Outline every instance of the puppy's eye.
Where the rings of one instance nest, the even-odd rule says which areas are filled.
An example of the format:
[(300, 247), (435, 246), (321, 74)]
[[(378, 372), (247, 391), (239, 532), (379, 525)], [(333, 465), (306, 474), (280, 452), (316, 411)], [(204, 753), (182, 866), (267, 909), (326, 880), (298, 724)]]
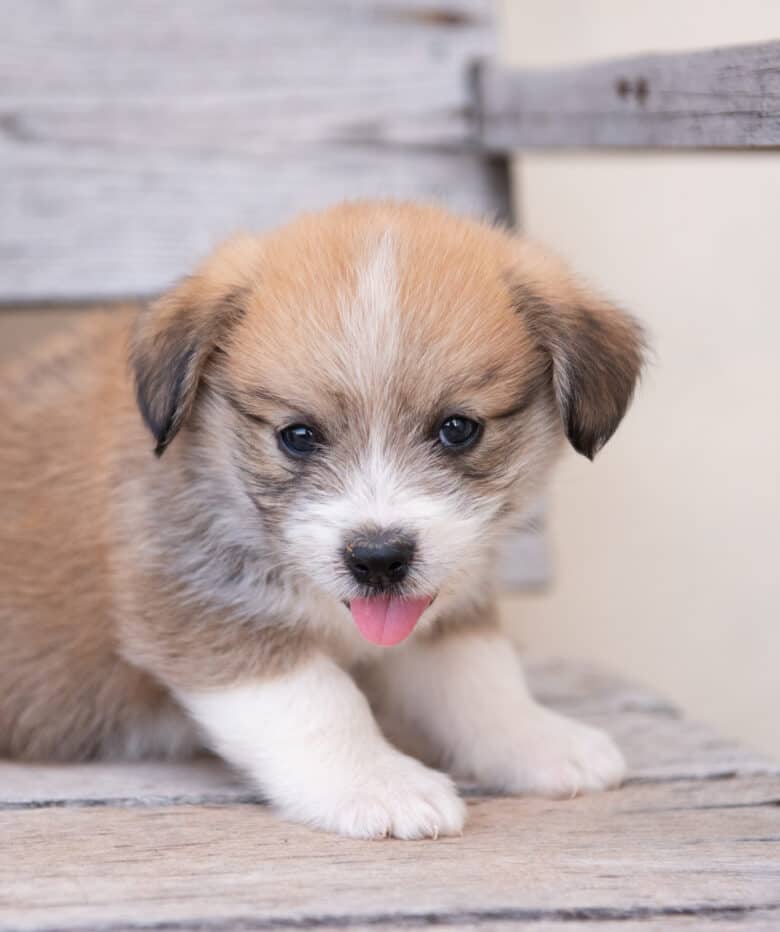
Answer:
[(458, 415), (451, 415), (444, 420), (440, 426), (437, 437), (443, 446), (456, 450), (461, 450), (471, 447), (479, 440), (482, 430), (482, 425), (474, 420)]
[(321, 438), (315, 429), (305, 424), (293, 424), (281, 429), (278, 434), (279, 442), (283, 451), (294, 457), (300, 458), (309, 456), (321, 446)]

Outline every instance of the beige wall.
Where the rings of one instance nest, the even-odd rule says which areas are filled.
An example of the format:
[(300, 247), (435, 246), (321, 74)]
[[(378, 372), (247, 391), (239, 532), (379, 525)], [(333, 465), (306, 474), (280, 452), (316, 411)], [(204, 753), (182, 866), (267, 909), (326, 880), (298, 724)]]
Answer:
[[(550, 522), (557, 580), (550, 596), (511, 600), (505, 613), (524, 642), (547, 651), (592, 659), (659, 686), (688, 712), (775, 754), (780, 754), (780, 153), (536, 154), (518, 160), (515, 172), (524, 229), (565, 255), (582, 274), (636, 312), (649, 326), (656, 354), (626, 424), (593, 465), (571, 454), (559, 471), (553, 488)], [(742, 0), (716, 4), (703, 0), (508, 0), (502, 5), (504, 53), (512, 62), (538, 65), (646, 51), (761, 40), (780, 37), (780, 3)]]

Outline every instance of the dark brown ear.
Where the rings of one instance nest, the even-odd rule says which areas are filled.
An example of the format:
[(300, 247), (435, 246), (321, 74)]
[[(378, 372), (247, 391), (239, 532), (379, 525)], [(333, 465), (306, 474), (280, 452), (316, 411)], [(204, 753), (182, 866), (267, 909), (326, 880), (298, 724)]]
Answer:
[(205, 364), (229, 326), (241, 313), (241, 289), (222, 293), (215, 284), (200, 276), (193, 276), (163, 296), (144, 311), (137, 322), (131, 346), (131, 363), (134, 371), (137, 401), (143, 418), (156, 440), (155, 454), (160, 456), (178, 432), (191, 410)]
[(513, 285), (514, 303), (532, 335), (551, 358), (554, 391), (566, 434), (574, 449), (591, 460), (606, 443), (619, 425), (629, 405), (642, 367), (644, 342), (641, 326), (630, 315), (567, 282), (552, 282), (552, 287), (545, 288), (543, 283)]

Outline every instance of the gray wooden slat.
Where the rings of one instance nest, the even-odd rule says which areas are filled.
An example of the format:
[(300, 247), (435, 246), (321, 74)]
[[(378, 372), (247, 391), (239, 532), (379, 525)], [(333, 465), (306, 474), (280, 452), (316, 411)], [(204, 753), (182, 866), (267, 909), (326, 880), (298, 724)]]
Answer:
[[(774, 910), (738, 910), (713, 911), (709, 914), (667, 915), (645, 918), (624, 917), (613, 920), (568, 915), (560, 919), (532, 918), (517, 920), (481, 920), (474, 922), (462, 922), (460, 918), (452, 922), (436, 922), (435, 929), (456, 930), (460, 932), (505, 932), (509, 929), (522, 929), (534, 932), (570, 932), (584, 928), (598, 932), (692, 932), (699, 932), (703, 929), (711, 929), (715, 932), (778, 932), (778, 912)], [(374, 923), (370, 925), (350, 925), (350, 932), (386, 932), (399, 926)], [(424, 917), (416, 921), (405, 921), (403, 928), (419, 929), (430, 928), (431, 924)], [(176, 932), (200, 932), (193, 926), (177, 927)], [(111, 932), (131, 932), (120, 929)]]
[(541, 529), (522, 527), (516, 530), (511, 531), (498, 556), (500, 562), (497, 574), (503, 592), (509, 593), (527, 590), (533, 591), (542, 590), (549, 584), (551, 573), (551, 558), (546, 537)]
[(146, 761), (136, 762), (99, 762), (64, 764), (28, 763), (0, 759), (0, 810), (65, 806), (110, 806), (207, 804), (227, 802), (260, 801), (258, 792), (216, 758), (184, 762)]
[(491, 151), (543, 148), (631, 147), (652, 148), (759, 148), (780, 146), (780, 40), (758, 44), (682, 53), (653, 54), (553, 69), (514, 69), (487, 62), (480, 64), (474, 75), (481, 143)]
[[(681, 718), (674, 708), (651, 691), (581, 665), (536, 660), (528, 665), (529, 679), (537, 696), (552, 707), (607, 729), (614, 735), (628, 758), (631, 782), (660, 782), (745, 776), (780, 775), (780, 763), (772, 761), (714, 733), (709, 727)], [(0, 810), (55, 806), (148, 805), (184, 805), (258, 800), (258, 792), (214, 759), (188, 763), (144, 762), (130, 764), (96, 763), (70, 765), (25, 764), (0, 760)]]
[[(342, 922), (331, 925), (320, 923), (316, 925), (273, 921), (269, 924), (261, 920), (245, 919), (239, 923), (232, 921), (226, 927), (223, 923), (209, 924), (185, 922), (167, 923), (163, 926), (156, 926), (154, 932), (248, 932), (255, 930), (290, 928), (348, 928), (350, 932), (395, 932), (399, 929), (434, 929), (456, 932), (505, 932), (509, 929), (533, 930), (533, 932), (570, 932), (574, 929), (594, 929), (598, 932), (669, 932), (710, 929), (714, 932), (778, 932), (778, 913), (774, 910), (736, 910), (713, 911), (706, 915), (663, 915), (659, 918), (622, 918), (604, 921), (589, 916), (583, 919), (563, 913), (564, 918), (550, 919), (524, 914), (522, 919), (512, 917), (493, 919), (478, 916), (473, 922), (459, 914), (446, 921), (437, 915), (433, 923), (430, 916), (405, 916), (402, 923), (371, 920), (367, 923), (356, 921), (350, 916), (348, 926)], [(139, 925), (111, 924), (110, 932), (138, 932)]]
[[(460, 932), (505, 932), (509, 929), (523, 929), (535, 932), (570, 932), (574, 929), (591, 929), (597, 932), (687, 932), (700, 932), (704, 928), (710, 928), (715, 932), (777, 932), (779, 919), (777, 911), (773, 910), (739, 910), (714, 911), (708, 914), (668, 915), (646, 918), (630, 918), (625, 916), (614, 920), (606, 920), (569, 916), (560, 919), (534, 918), (519, 920), (498, 919), (464, 922), (459, 918), (452, 922), (436, 922), (435, 928)], [(349, 925), (350, 932), (386, 932), (399, 929), (397, 925), (380, 923)], [(430, 929), (431, 923), (421, 916), (418, 920), (404, 921), (403, 929)], [(196, 926), (188, 925), (177, 925), (175, 932), (199, 932)], [(126, 926), (111, 932), (132, 932)]]
[(264, 230), (297, 212), (348, 197), (390, 196), (441, 200), (465, 211), (496, 215), (508, 211), (504, 172), (467, 146), (472, 135), (465, 67), (473, 56), (491, 54), (494, 42), (491, 0), (264, 0), (104, 3), (99, 0), (28, 0), (4, 18), (0, 44), (0, 300), (55, 300), (155, 293), (186, 272), (218, 239), (239, 228)]
[(497, 576), (504, 592), (543, 590), (550, 582), (552, 560), (545, 531), (546, 513), (545, 500), (539, 499), (509, 532), (506, 544), (501, 549), (498, 554)]
[(0, 812), (4, 856), (0, 862), (0, 930), (135, 928), (261, 929), (284, 927), (346, 927), (352, 924), (427, 924), (536, 923), (656, 920), (685, 915), (699, 918), (698, 928), (755, 912), (780, 917), (780, 780), (776, 777), (639, 786), (564, 802), (508, 799), (469, 800), (470, 819), (464, 837), (420, 842), (356, 842), (281, 822), (264, 807), (244, 806), (50, 809)]
[(271, 158), (243, 159), (222, 155), (203, 160), (147, 153), (125, 163), (109, 151), (71, 152), (61, 159), (54, 151), (40, 151), (35, 165), (0, 152), (0, 198), (4, 204), (0, 222), (0, 294), (6, 300), (98, 298), (157, 292), (182, 276), (221, 239), (238, 229), (255, 230), (271, 227), (303, 210), (315, 209), (345, 198), (387, 196), (441, 200), (463, 211), (482, 212), (494, 194), (491, 177), (484, 174), (481, 160), (470, 155), (328, 147), (320, 147), (304, 156), (290, 151)]

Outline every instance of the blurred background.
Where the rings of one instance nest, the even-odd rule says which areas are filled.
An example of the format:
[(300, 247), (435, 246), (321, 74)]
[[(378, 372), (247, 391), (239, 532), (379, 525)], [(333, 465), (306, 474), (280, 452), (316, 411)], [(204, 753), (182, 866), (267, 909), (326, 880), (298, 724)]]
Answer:
[(652, 5), (633, 0), (247, 0), (107, 3), (96, 0), (28, 0), (7, 9), (0, 41), (0, 362), (12, 359), (97, 306), (139, 301), (166, 288), (222, 237), (237, 229), (265, 229), (303, 210), (347, 197), (392, 196), (441, 200), (456, 209), (508, 221), (566, 257), (576, 270), (647, 323), (655, 354), (629, 417), (594, 465), (569, 453), (532, 528), (520, 528), (506, 549), (504, 619), (522, 645), (535, 653), (584, 659), (655, 686), (691, 714), (763, 750), (780, 756), (780, 303), (776, 281), (780, 232), (780, 153), (771, 149), (631, 147), (500, 147), (483, 145), (470, 75), (477, 58), (540, 71), (648, 52), (683, 52), (779, 39), (780, 3), (761, 0), (657, 0)]

